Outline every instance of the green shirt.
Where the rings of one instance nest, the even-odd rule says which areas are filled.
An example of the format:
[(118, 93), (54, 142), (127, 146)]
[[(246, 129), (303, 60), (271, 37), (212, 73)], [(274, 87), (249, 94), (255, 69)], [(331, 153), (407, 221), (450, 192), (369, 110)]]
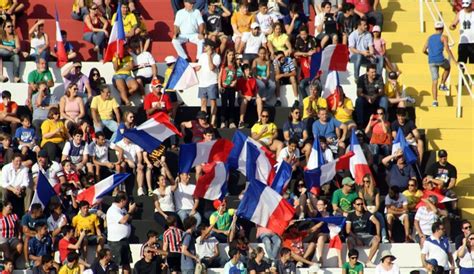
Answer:
[(219, 215), (218, 211), (213, 212), (210, 217), (210, 223), (213, 224), (215, 223), (217, 225), (215, 226), (218, 230), (222, 230), (225, 231), (229, 230), (232, 222), (232, 217), (234, 214), (235, 209), (229, 209), (221, 215)]
[(28, 74), (28, 83), (32, 83), (36, 84), (43, 81), (46, 82), (47, 82), (54, 79), (50, 71), (48, 70), (46, 70), (42, 72), (41, 73), (36, 70), (33, 71)]
[(337, 189), (333, 194), (332, 200), (332, 204), (336, 204), (343, 212), (349, 212), (353, 210), (352, 207), (352, 203), (357, 197), (358, 199), (358, 195), (355, 191), (351, 191), (349, 194), (345, 195), (342, 191), (342, 189)]
[(343, 269), (345, 269), (347, 274), (359, 274), (361, 271), (363, 274), (363, 264), (359, 262), (357, 262), (353, 268), (348, 261), (343, 265)]

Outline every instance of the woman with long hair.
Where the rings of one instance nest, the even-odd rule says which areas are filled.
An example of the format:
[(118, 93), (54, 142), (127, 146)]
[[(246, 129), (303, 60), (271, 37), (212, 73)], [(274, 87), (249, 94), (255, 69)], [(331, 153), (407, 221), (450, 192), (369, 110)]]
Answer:
[(20, 41), (18, 36), (16, 35), (13, 22), (10, 20), (5, 20), (3, 23), (2, 30), (4, 30), (0, 32), (0, 82), (6, 82), (9, 80), (7, 76), (3, 76), (3, 68), (2, 61), (6, 60), (12, 61), (13, 65), (13, 74), (14, 78), (13, 82), (17, 83), (21, 82), (20, 73), (20, 61), (19, 57), (20, 51)]
[(90, 70), (88, 78), (89, 78), (89, 82), (92, 92), (92, 96), (94, 96), (101, 93), (100, 92), (101, 88), (100, 88), (104, 83), (105, 85), (105, 81), (101, 76), (100, 71), (96, 68), (95, 67)]
[(108, 31), (107, 31), (109, 24), (106, 18), (103, 17), (100, 12), (97, 4), (92, 4), (89, 8), (89, 13), (84, 16), (84, 20), (83, 39), (93, 44), (94, 46), (93, 50), (97, 53), (97, 60), (100, 61), (103, 59), (103, 51), (106, 44), (106, 40), (109, 35)]
[(459, 264), (460, 268), (460, 274), (467, 274), (474, 273), (474, 261), (473, 256), (474, 258), (474, 233), (470, 233), (468, 236), (463, 239), (462, 245), (457, 251), (457, 256), (460, 260)]
[(78, 86), (74, 83), (70, 83), (65, 91), (65, 95), (61, 97), (59, 107), (61, 115), (61, 119), (65, 120), (65, 125), (67, 129), (72, 127), (77, 128), (79, 125), (81, 120), (85, 115), (85, 108), (83, 100), (77, 95), (78, 91)]
[(114, 142), (116, 143), (122, 140), (125, 130), (131, 129), (135, 127), (136, 127), (135, 120), (135, 115), (132, 111), (128, 110), (126, 110), (123, 114), (122, 118), (122, 122), (119, 125), (116, 133), (116, 137)]
[(369, 147), (373, 155), (381, 159), (391, 153), (390, 149), (392, 144), (391, 135), (390, 124), (387, 119), (384, 108), (378, 107), (375, 114), (370, 115), (370, 120), (365, 129), (366, 135), (371, 135)]
[(175, 205), (173, 197), (173, 193), (177, 187), (176, 182), (171, 185), (167, 185), (166, 176), (160, 175), (158, 178), (158, 187), (153, 191), (153, 195), (155, 207), (155, 211), (154, 218), (162, 227), (166, 228), (168, 227), (167, 222), (167, 217), (172, 214), (176, 219), (179, 224), (181, 224), (180, 218), (176, 211)]
[(60, 118), (60, 110), (56, 107), (50, 107), (48, 114), (48, 119), (44, 121), (41, 125), (42, 139), (41, 143), (41, 147), (47, 151), (49, 159), (53, 160), (60, 156), (60, 153), (64, 147), (65, 141), (69, 139), (69, 134), (67, 129), (63, 123)]
[(49, 60), (49, 39), (48, 35), (44, 31), (44, 25), (45, 21), (43, 19), (39, 19), (29, 30), (30, 42), (30, 57), (37, 62), (41, 58), (47, 61)]
[(270, 71), (271, 67), (271, 63), (268, 59), (268, 50), (264, 47), (259, 47), (257, 58), (253, 59), (252, 65), (253, 75), (255, 76), (258, 89), (258, 93), (262, 99), (262, 102), (269, 101), (271, 97), (275, 94), (275, 90), (276, 86), (275, 81), (271, 79)]
[(221, 96), (221, 128), (225, 128), (227, 125), (231, 128), (236, 128), (234, 121), (235, 113), (234, 115), (235, 103), (236, 90), (237, 78), (237, 73), (236, 71), (237, 67), (235, 55), (235, 50), (230, 48), (225, 51), (224, 55), (224, 59), (221, 66), (220, 74), (218, 80), (219, 89)]

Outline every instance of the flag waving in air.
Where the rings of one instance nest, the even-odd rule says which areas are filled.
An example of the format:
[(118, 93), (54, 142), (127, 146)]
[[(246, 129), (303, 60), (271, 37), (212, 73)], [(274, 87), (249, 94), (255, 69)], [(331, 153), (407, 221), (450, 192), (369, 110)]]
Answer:
[(43, 209), (48, 205), (52, 197), (53, 197), (57, 195), (47, 178), (43, 173), (42, 171), (39, 171), (38, 176), (38, 180), (36, 190), (33, 197), (30, 206), (31, 209), (31, 204), (37, 203), (41, 204)]
[(172, 71), (166, 86), (165, 89), (182, 90), (189, 88), (198, 84), (199, 83), (197, 77), (195, 70), (191, 66), (184, 58), (178, 57)]
[(403, 152), (404, 157), (407, 164), (413, 164), (417, 162), (417, 157), (413, 150), (411, 149), (405, 139), (405, 137), (402, 129), (399, 126), (396, 137), (393, 142), (392, 150), (392, 154), (395, 154), (400, 148)]
[(342, 250), (342, 242), (339, 236), (339, 234), (343, 229), (345, 224), (346, 218), (341, 216), (328, 216), (330, 217), (325, 217), (311, 218), (312, 221), (320, 222), (324, 222), (327, 226), (329, 233), (330, 237), (329, 248), (335, 248), (339, 250)]
[(116, 14), (115, 22), (112, 22), (113, 26), (110, 34), (108, 44), (104, 58), (104, 63), (112, 60), (116, 53), (119, 57), (119, 58), (123, 58), (124, 54), (125, 34), (123, 23), (123, 16), (121, 10), (121, 1), (119, 1)]
[(356, 134), (354, 130), (352, 130), (351, 137), (350, 151), (354, 152), (354, 156), (350, 160), (350, 171), (352, 176), (357, 184), (361, 185), (363, 183), (362, 179), (366, 174), (370, 174), (373, 177), (369, 166), (360, 144), (359, 143)]
[(226, 139), (220, 138), (221, 139), (213, 140), (208, 142), (204, 142), (184, 144), (180, 145), (179, 162), (179, 172), (182, 173), (182, 172), (189, 173), (192, 167), (205, 163), (210, 163), (215, 161), (226, 162), (232, 149), (233, 145), (230, 141)]
[(60, 68), (64, 66), (68, 61), (67, 55), (64, 42), (61, 34), (61, 30), (59, 22), (59, 18), (56, 6), (55, 7), (55, 16), (56, 34), (56, 38), (57, 62), (56, 64), (58, 68)]
[(212, 162), (203, 165), (202, 170), (204, 174), (201, 175), (196, 183), (196, 187), (194, 193), (194, 197), (199, 198), (203, 198), (209, 200), (216, 200), (222, 198), (226, 194), (227, 190), (226, 184), (228, 176), (227, 167), (223, 162)]
[(99, 202), (102, 197), (107, 195), (111, 193), (114, 189), (129, 177), (131, 175), (128, 173), (122, 173), (118, 174), (114, 174), (106, 178), (92, 186), (86, 189), (77, 195), (76, 199), (78, 202), (83, 200), (89, 202), (90, 205), (93, 205)]

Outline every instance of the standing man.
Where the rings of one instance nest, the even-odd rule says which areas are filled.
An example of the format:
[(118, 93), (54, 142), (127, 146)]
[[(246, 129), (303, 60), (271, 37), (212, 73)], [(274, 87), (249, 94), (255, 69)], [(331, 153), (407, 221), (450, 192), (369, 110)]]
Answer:
[(435, 34), (431, 35), (428, 39), (423, 48), (423, 52), (428, 56), (428, 61), (432, 78), (432, 90), (433, 100), (432, 107), (438, 107), (437, 95), (438, 87), (439, 69), (441, 66), (444, 70), (441, 79), (441, 83), (439, 87), (440, 91), (449, 91), (449, 89), (446, 85), (446, 81), (449, 75), (450, 71), (450, 61), (444, 57), (443, 53), (444, 49), (448, 54), (451, 59), (455, 60), (454, 56), (449, 47), (448, 38), (446, 35), (443, 35), (444, 27), (444, 23), (438, 20), (435, 24)]
[(176, 51), (179, 56), (185, 59), (189, 59), (187, 55), (182, 46), (183, 43), (190, 42), (197, 45), (197, 58), (199, 59), (203, 49), (204, 36), (205, 32), (205, 25), (200, 11), (194, 8), (195, 0), (184, 0), (184, 8), (178, 11), (175, 18), (174, 25), (174, 33), (172, 43)]
[(445, 273), (449, 273), (454, 274), (455, 270), (454, 260), (452, 255), (452, 251), (449, 243), (449, 239), (445, 235), (445, 230), (444, 226), (441, 222), (437, 221), (432, 226), (432, 235), (425, 240), (423, 246), (421, 250), (421, 260), (423, 265), (427, 270), (427, 266), (426, 259), (435, 259), (438, 263), (439, 266), (444, 268)]
[(121, 266), (124, 274), (129, 274), (131, 270), (130, 265), (132, 259), (129, 241), (128, 239), (131, 232), (131, 227), (130, 222), (132, 218), (132, 215), (136, 208), (136, 203), (130, 203), (128, 211), (126, 209), (128, 202), (128, 198), (126, 193), (120, 190), (115, 197), (115, 202), (111, 205), (107, 211), (106, 216), (108, 233), (107, 238), (114, 262)]
[(469, 63), (474, 63), (474, 17), (472, 11), (472, 0), (462, 0), (462, 7), (463, 9), (459, 11), (454, 20), (450, 26), (450, 30), (455, 30), (457, 25), (460, 24), (460, 36), (458, 48), (458, 62), (462, 62), (467, 63), (469, 58)]

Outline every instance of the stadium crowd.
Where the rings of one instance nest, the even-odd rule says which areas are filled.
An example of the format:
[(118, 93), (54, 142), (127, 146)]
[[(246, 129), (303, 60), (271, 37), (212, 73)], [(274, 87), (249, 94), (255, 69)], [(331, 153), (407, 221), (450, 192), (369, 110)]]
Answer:
[[(422, 262), (428, 273), (454, 273), (454, 268), (473, 273), (474, 236), (469, 221), (459, 221), (456, 200), (444, 204), (439, 197), (457, 198), (454, 191), (457, 175), (456, 167), (448, 161), (448, 151), (438, 150), (436, 162), (422, 169), (424, 147), (423, 137), (411, 115), (415, 99), (405, 94), (398, 77), (402, 73), (388, 58), (382, 33), (384, 21), (378, 0), (282, 1), (171, 0), (175, 13), (172, 43), (177, 55), (166, 57), (167, 70), (159, 73), (154, 58), (148, 50), (153, 43), (134, 0), (122, 1), (121, 10), (126, 41), (124, 57), (113, 56), (114, 75), (103, 75), (95, 68), (85, 75), (75, 49), (67, 39), (67, 29), (61, 32), (70, 64), (63, 68), (64, 95), (58, 98), (50, 90), (55, 84), (48, 62), (57, 59), (57, 47), (51, 47), (41, 19), (29, 29), (31, 51), (23, 51), (15, 27), (25, 16), (24, 5), (15, 0), (1, 0), (0, 5), (0, 58), (13, 63), (12, 82), (21, 83), (20, 59), (36, 62), (36, 69), (27, 74), (28, 94), (26, 102), (13, 102), (11, 91), (2, 90), (0, 107), (2, 212), (0, 216), (0, 247), (4, 260), (4, 274), (17, 269), (32, 269), (33, 273), (108, 273), (131, 273), (130, 233), (132, 217), (139, 205), (132, 200), (132, 191), (121, 186), (113, 191), (114, 201), (106, 211), (99, 205), (76, 200), (77, 194), (112, 174), (126, 172), (132, 174), (136, 196), (152, 196), (155, 210), (154, 219), (164, 232), (150, 230), (141, 248), (141, 260), (134, 262), (133, 273), (196, 273), (211, 268), (223, 268), (223, 273), (296, 273), (298, 267), (309, 267), (312, 272), (323, 266), (323, 247), (329, 240), (328, 224), (310, 220), (317, 217), (346, 216), (346, 222), (340, 234), (347, 244), (348, 254), (338, 253), (338, 265), (343, 273), (363, 273), (365, 267), (376, 268), (376, 273), (400, 273), (393, 253), (382, 251), (379, 262), (374, 260), (381, 243), (419, 243)], [(182, 142), (206, 142), (219, 138), (219, 128), (246, 130), (280, 162), (287, 161), (292, 167), (291, 181), (281, 195), (295, 208), (294, 220), (281, 236), (264, 227), (256, 227), (256, 237), (265, 247), (250, 248), (249, 238), (256, 225), (236, 215), (236, 208), (228, 208), (226, 199), (211, 201), (213, 208), (203, 209), (203, 199), (194, 198), (195, 184), (203, 172), (199, 165), (193, 173), (175, 174), (165, 152), (177, 152)], [(144, 110), (148, 118), (160, 112), (168, 114), (171, 121), (180, 121), (177, 90), (165, 89), (178, 57), (195, 62), (201, 108), (195, 119), (175, 124), (185, 137), (172, 136), (153, 156), (124, 136), (126, 130), (136, 128), (135, 115)], [(324, 85), (317, 76), (311, 80), (309, 68), (311, 56), (331, 45), (344, 45), (354, 69), (354, 79), (349, 79), (357, 88), (357, 99), (353, 103), (338, 86), (336, 99), (327, 100), (322, 95)], [(326, 164), (350, 151), (351, 131), (354, 131), (370, 170), (356, 181), (349, 170), (339, 172), (333, 180), (320, 188), (308, 189), (303, 172), (317, 138)], [(71, 17), (84, 23), (83, 40), (93, 44), (98, 61), (103, 60), (116, 15), (117, 1), (74, 0)], [(443, 54), (447, 42), (442, 34), (445, 25), (438, 22), (425, 48), (430, 60), (435, 108), (437, 90), (445, 90), (450, 64)], [(42, 172), (58, 195), (45, 206), (31, 201)], [(294, 95), (288, 120), (281, 124), (272, 123), (273, 110), (282, 106), (280, 89), (284, 87)], [(400, 129), (417, 161), (408, 163), (402, 150), (392, 151), (392, 144)], [(463, 9), (450, 27), (454, 29), (459, 21), (464, 29), (471, 12), (471, 0), (462, 0)], [(359, 263), (357, 247), (370, 247), (367, 261)], [(197, 56), (188, 56), (182, 46), (185, 42), (197, 45)], [(472, 56), (471, 44), (460, 45), (460, 59)], [(106, 84), (111, 76), (114, 89), (120, 94), (120, 103), (111, 96), (112, 88)], [(218, 244), (228, 243), (228, 254), (219, 254)], [(27, 106), (30, 115), (18, 115), (19, 104)], [(438, 88), (438, 67), (446, 69)], [(0, 65), (0, 82), (10, 81), (3, 73)], [(88, 261), (87, 252), (95, 252), (94, 261)], [(131, 97), (141, 97), (143, 104), (138, 105)], [(473, 42), (474, 33), (463, 33)], [(449, 242), (455, 242), (456, 250), (451, 250)], [(312, 6), (317, 16), (310, 18)]]

